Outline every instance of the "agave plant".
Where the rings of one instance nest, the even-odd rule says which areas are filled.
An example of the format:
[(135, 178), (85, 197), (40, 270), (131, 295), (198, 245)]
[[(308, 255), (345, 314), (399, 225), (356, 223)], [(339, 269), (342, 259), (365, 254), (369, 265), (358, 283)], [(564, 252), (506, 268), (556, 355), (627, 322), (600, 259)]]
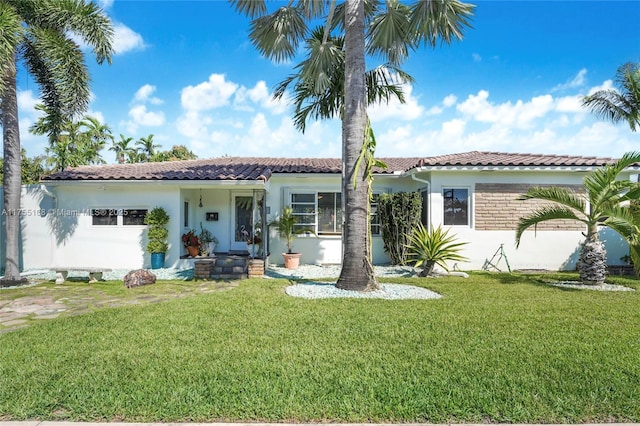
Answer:
[(433, 271), (435, 265), (440, 265), (445, 271), (449, 271), (446, 261), (463, 262), (469, 260), (460, 254), (462, 248), (468, 242), (456, 242), (456, 235), (449, 235), (449, 229), (445, 230), (440, 226), (434, 229), (428, 230), (420, 222), (417, 228), (408, 236), (409, 240), (408, 248), (410, 262), (415, 262), (416, 267), (422, 266), (423, 268), (419, 276), (424, 277), (429, 276)]
[(640, 183), (617, 179), (619, 174), (628, 167), (640, 162), (640, 152), (625, 153), (616, 163), (606, 165), (587, 174), (583, 181), (587, 197), (563, 187), (533, 187), (517, 198), (521, 200), (536, 199), (551, 202), (535, 210), (527, 216), (520, 218), (516, 231), (516, 247), (520, 244), (521, 238), (525, 230), (542, 222), (557, 219), (568, 219), (583, 222), (586, 227), (585, 241), (582, 246), (577, 266), (581, 281), (586, 284), (597, 285), (604, 283), (607, 271), (606, 250), (598, 235), (598, 226), (607, 226), (622, 236), (630, 243), (632, 256), (638, 257), (638, 226), (631, 209), (625, 204), (640, 197)]

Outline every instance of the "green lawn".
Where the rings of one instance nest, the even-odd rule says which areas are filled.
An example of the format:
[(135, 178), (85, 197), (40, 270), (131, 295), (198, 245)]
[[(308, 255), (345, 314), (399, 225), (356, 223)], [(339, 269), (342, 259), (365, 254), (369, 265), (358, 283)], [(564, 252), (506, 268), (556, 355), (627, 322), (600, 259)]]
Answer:
[[(238, 288), (148, 305), (98, 309), (92, 313), (46, 321), (0, 336), (0, 420), (185, 421), (218, 421), (463, 422), (583, 422), (640, 421), (640, 292), (606, 292), (558, 289), (540, 283), (541, 276), (475, 273), (468, 279), (393, 279), (389, 281), (429, 287), (445, 296), (437, 300), (396, 301), (353, 299), (306, 300), (285, 296), (286, 280), (245, 280)], [(612, 278), (609, 282), (640, 289), (640, 280)]]

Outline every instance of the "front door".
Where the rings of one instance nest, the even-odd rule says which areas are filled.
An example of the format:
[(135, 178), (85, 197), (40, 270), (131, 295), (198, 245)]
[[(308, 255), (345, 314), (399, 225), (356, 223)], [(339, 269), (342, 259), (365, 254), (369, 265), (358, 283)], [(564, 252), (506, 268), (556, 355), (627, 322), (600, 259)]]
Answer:
[(233, 214), (231, 238), (231, 250), (247, 250), (247, 241), (253, 233), (253, 196), (250, 194), (233, 194)]

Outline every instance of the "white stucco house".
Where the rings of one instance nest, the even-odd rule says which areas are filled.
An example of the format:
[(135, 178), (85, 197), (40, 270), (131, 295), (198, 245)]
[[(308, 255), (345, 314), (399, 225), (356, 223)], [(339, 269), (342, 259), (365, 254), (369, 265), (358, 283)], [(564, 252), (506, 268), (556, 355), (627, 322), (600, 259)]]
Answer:
[[(274, 218), (284, 206), (293, 206), (302, 223), (315, 229), (319, 237), (297, 237), (294, 249), (303, 253), (301, 263), (332, 264), (341, 263), (341, 160), (324, 158), (256, 158), (222, 157), (217, 158), (176, 162), (82, 166), (44, 177), (40, 185), (24, 186), (22, 197), (21, 226), (22, 269), (26, 270), (64, 265), (72, 267), (138, 268), (150, 266), (150, 255), (145, 252), (147, 228), (142, 222), (145, 212), (160, 205), (169, 213), (169, 247), (165, 267), (188, 267), (190, 262), (180, 237), (187, 230), (205, 228), (211, 231), (219, 241), (216, 252), (247, 251), (246, 237)], [(456, 266), (463, 270), (480, 270), (502, 244), (512, 269), (574, 269), (584, 228), (581, 223), (557, 221), (525, 233), (519, 248), (515, 248), (515, 227), (519, 218), (532, 208), (532, 202), (517, 201), (516, 197), (532, 185), (570, 186), (580, 190), (585, 173), (616, 160), (608, 158), (482, 152), (473, 152), (423, 158), (383, 158), (389, 168), (375, 171), (374, 193), (418, 191), (423, 199), (422, 221), (427, 225), (451, 227), (460, 240), (468, 242), (463, 253), (470, 261)], [(610, 264), (622, 264), (620, 258), (629, 252), (626, 243), (613, 231), (602, 229)], [(267, 230), (263, 245), (270, 263), (282, 263), (281, 254), (285, 249), (275, 230)], [(372, 227), (375, 265), (389, 262), (376, 223)], [(640, 164), (623, 173), (622, 178), (637, 179)], [(458, 209), (449, 208), (455, 199)], [(0, 236), (4, 240), (4, 224)]]

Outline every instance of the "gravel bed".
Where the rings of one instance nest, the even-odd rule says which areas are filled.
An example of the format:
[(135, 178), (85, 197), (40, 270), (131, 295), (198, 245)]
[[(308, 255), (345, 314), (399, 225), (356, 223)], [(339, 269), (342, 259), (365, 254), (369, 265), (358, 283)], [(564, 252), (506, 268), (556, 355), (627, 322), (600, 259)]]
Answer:
[(579, 282), (573, 281), (564, 281), (562, 282), (546, 282), (547, 285), (564, 288), (600, 291), (635, 291), (635, 289), (619, 285), (608, 284), (596, 285), (586, 285)]
[[(291, 296), (311, 299), (332, 298), (372, 298), (393, 300), (408, 299), (435, 299), (443, 297), (430, 290), (416, 286), (396, 284), (380, 284), (381, 289), (367, 292), (348, 291), (336, 288), (335, 283), (316, 281), (309, 281), (288, 286), (284, 291)], [(327, 278), (336, 278), (340, 275), (341, 265), (300, 265), (296, 270), (291, 270), (278, 266), (271, 265), (266, 272), (267, 277), (274, 278), (306, 279)], [(374, 272), (377, 277), (412, 277), (418, 275), (418, 270), (409, 266), (374, 266)]]
[(397, 300), (404, 299), (437, 299), (443, 296), (430, 290), (423, 288), (409, 285), (391, 284), (381, 284), (381, 289), (366, 292), (350, 291), (336, 288), (335, 283), (313, 282), (306, 282), (288, 286), (285, 290), (286, 294), (292, 296), (310, 299), (333, 298), (356, 298)]

